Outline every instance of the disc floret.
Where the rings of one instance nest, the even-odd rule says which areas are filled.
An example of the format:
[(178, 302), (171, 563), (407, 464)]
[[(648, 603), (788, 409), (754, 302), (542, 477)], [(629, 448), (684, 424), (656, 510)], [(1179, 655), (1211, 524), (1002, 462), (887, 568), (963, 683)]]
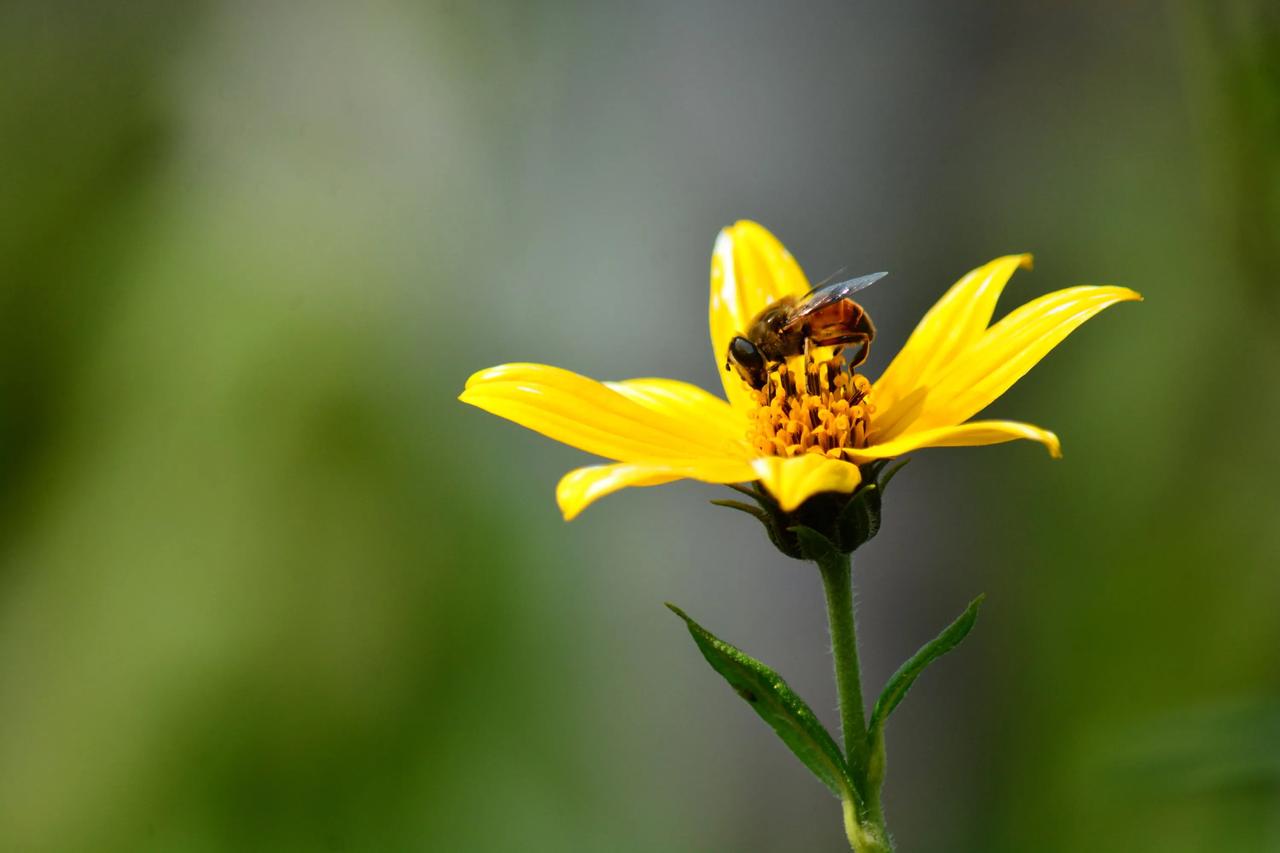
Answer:
[(822, 454), (832, 458), (842, 458), (844, 448), (863, 448), (875, 408), (871, 397), (872, 385), (864, 376), (852, 370), (841, 355), (819, 360), (807, 353), (802, 359), (779, 363), (770, 370), (767, 384), (752, 392), (755, 406), (749, 415), (748, 440), (757, 451), (764, 455), (792, 457), (807, 453)]

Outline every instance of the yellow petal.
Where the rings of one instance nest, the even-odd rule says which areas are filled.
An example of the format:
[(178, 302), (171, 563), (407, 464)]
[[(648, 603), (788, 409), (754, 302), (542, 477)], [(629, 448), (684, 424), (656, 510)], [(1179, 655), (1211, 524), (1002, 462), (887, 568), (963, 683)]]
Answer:
[(809, 282), (795, 259), (768, 230), (754, 222), (740, 221), (720, 232), (712, 255), (709, 312), (710, 335), (714, 358), (723, 382), (727, 399), (738, 408), (749, 408), (750, 399), (736, 371), (724, 369), (727, 346), (733, 337), (746, 331), (751, 321), (762, 309), (786, 295), (801, 296), (809, 290)]
[(1032, 255), (1022, 254), (998, 258), (968, 273), (947, 291), (921, 320), (906, 343), (876, 383), (877, 404), (886, 412), (917, 389), (929, 386), (950, 364), (953, 358), (979, 339), (987, 328), (999, 297), (1007, 282), (1018, 267), (1031, 269)]
[(860, 482), (860, 471), (856, 465), (841, 459), (835, 459), (816, 453), (808, 453), (787, 458), (774, 456), (757, 458), (753, 463), (756, 476), (785, 512), (793, 511), (814, 494), (830, 491), (848, 493), (853, 491)]
[(961, 423), (980, 411), (1000, 396), (1068, 335), (1094, 315), (1117, 302), (1140, 300), (1142, 296), (1128, 288), (1080, 286), (1049, 293), (1016, 309), (987, 330), (978, 341), (956, 357), (930, 390), (921, 415), (903, 434), (922, 429)]
[(600, 498), (626, 487), (637, 487), (659, 485), (683, 478), (698, 479), (706, 482), (725, 483), (748, 481), (754, 478), (754, 473), (749, 463), (744, 461), (697, 465), (685, 467), (659, 464), (625, 463), (584, 467), (571, 471), (562, 478), (557, 487), (557, 502), (566, 521), (571, 520), (589, 505)]
[(664, 413), (732, 442), (742, 438), (746, 426), (741, 412), (734, 410), (725, 400), (689, 383), (663, 378), (645, 378), (603, 383), (609, 388), (650, 409)]
[(1010, 421), (978, 421), (964, 424), (910, 432), (896, 439), (859, 449), (846, 449), (845, 456), (858, 464), (878, 459), (892, 458), (916, 450), (928, 447), (991, 445), (1021, 439), (1037, 441), (1043, 444), (1054, 458), (1061, 457), (1060, 442), (1054, 433), (1025, 423)]
[[(560, 368), (534, 364), (507, 364), (473, 374), (459, 399), (547, 436), (593, 454), (624, 461), (724, 459), (741, 460), (748, 456), (748, 447), (741, 433), (732, 437), (726, 430), (727, 420), (709, 406), (699, 391), (667, 379), (657, 386), (650, 380), (620, 384), (622, 391)], [(688, 414), (696, 409), (703, 417), (691, 418)], [(730, 411), (723, 402), (719, 413)]]

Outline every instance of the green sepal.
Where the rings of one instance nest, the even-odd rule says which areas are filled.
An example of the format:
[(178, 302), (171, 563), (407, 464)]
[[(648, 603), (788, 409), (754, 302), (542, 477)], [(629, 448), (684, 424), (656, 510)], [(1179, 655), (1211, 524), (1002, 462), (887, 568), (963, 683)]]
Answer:
[(746, 486), (736, 483), (726, 483), (725, 486), (755, 500), (759, 501), (764, 493), (759, 487), (757, 482), (753, 482), (750, 486)]
[(844, 552), (839, 546), (817, 530), (803, 525), (794, 525), (788, 529), (795, 537), (799, 544), (801, 553), (804, 559), (824, 565), (838, 558)]
[(756, 518), (763, 526), (772, 544), (782, 553), (795, 559), (804, 559), (798, 541), (786, 531), (790, 521), (788, 514), (782, 512), (778, 504), (767, 492), (755, 485), (750, 488), (736, 484), (727, 484), (730, 488), (756, 501), (758, 506), (754, 507), (742, 501), (726, 500), (711, 500), (713, 504), (745, 512)]
[(767, 513), (758, 506), (739, 501), (726, 499), (714, 499), (709, 502), (714, 505), (737, 510), (753, 516), (763, 523), (767, 525), (769, 521), (769, 517)]
[(880, 528), (882, 487), (873, 482), (863, 486), (856, 491), (840, 513), (836, 522), (839, 539), (845, 551), (850, 553), (867, 542), (877, 534)]
[(862, 466), (863, 485), (855, 491), (841, 510), (836, 520), (836, 531), (841, 545), (846, 552), (851, 553), (875, 537), (880, 530), (882, 509), (882, 496), (891, 479), (908, 463), (909, 457), (898, 460), (878, 460)]
[(792, 512), (783, 512), (776, 500), (757, 483), (750, 485), (728, 484), (730, 488), (754, 500), (757, 506), (738, 500), (712, 500), (713, 504), (748, 513), (762, 523), (771, 542), (785, 555), (800, 560), (817, 560), (816, 554), (826, 550), (826, 546), (816, 546), (813, 540), (806, 542), (797, 533), (804, 528), (819, 536), (843, 553), (851, 553), (875, 536), (881, 527), (882, 497), (886, 486), (909, 460), (904, 458), (896, 460), (877, 460), (861, 466), (862, 484), (851, 494), (828, 492), (816, 494)]
[(863, 482), (877, 482), (880, 478), (880, 473), (894, 461), (892, 457), (887, 459), (878, 459), (864, 464), (860, 466)]
[(778, 735), (802, 763), (840, 799), (860, 802), (840, 748), (809, 707), (787, 684), (777, 672), (708, 632), (675, 605), (667, 603), (667, 607), (683, 620), (699, 649), (708, 662)]
[(894, 460), (882, 460), (888, 469), (882, 478), (879, 475), (879, 468), (877, 470), (875, 479), (878, 481), (879, 486), (882, 491), (886, 488), (892, 479), (911, 461), (911, 457), (905, 457), (897, 460), (896, 464), (888, 465)]
[(896, 671), (889, 680), (876, 703), (868, 727), (868, 741), (874, 751), (888, 717), (905, 696), (917, 678), (929, 664), (956, 647), (968, 634), (976, 622), (979, 608), (986, 595), (978, 595), (962, 614), (936, 637), (924, 646)]

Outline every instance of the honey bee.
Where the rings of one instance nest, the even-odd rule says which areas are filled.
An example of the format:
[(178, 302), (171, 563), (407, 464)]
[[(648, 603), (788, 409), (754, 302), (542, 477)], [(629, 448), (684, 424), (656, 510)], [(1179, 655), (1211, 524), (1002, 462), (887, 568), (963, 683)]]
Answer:
[(876, 282), (887, 273), (880, 272), (843, 281), (818, 286), (799, 298), (788, 296), (770, 304), (754, 317), (745, 333), (735, 336), (727, 347), (725, 370), (736, 368), (740, 376), (753, 388), (758, 390), (767, 384), (771, 365), (806, 352), (808, 346), (857, 345), (857, 350), (849, 361), (850, 368), (865, 362), (876, 331), (868, 313), (849, 296)]

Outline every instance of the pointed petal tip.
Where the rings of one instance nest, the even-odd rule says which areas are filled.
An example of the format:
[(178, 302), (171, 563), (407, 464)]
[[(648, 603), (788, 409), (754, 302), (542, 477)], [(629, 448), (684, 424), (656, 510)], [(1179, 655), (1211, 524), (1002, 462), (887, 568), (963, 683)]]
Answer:
[(478, 406), (477, 397), (480, 393), (469, 381), (462, 391), (458, 394), (456, 399), (461, 402), (469, 405)]
[(557, 484), (555, 495), (555, 500), (565, 522), (570, 522), (577, 518), (586, 507), (593, 503), (595, 498), (587, 493), (581, 486), (581, 481), (591, 476), (593, 468), (579, 468), (566, 473)]
[(843, 451), (846, 458), (858, 464), (902, 456), (910, 452), (932, 447), (984, 446), (1022, 439), (1034, 441), (1043, 445), (1053, 458), (1061, 458), (1060, 442), (1056, 434), (1027, 423), (1011, 421), (970, 421), (959, 425), (933, 428), (908, 432), (894, 439), (858, 449), (848, 448)]
[(1095, 292), (1107, 292), (1108, 298), (1106, 299), (1104, 307), (1124, 302), (1145, 302), (1145, 297), (1137, 291), (1127, 287), (1115, 285), (1102, 285), (1100, 286), (1095, 286)]
[(1112, 298), (1111, 303), (1132, 301), (1135, 302), (1145, 302), (1145, 297), (1137, 291), (1127, 287), (1118, 285), (1090, 285), (1071, 289), (1084, 290), (1091, 289), (1096, 292), (1105, 291), (1109, 291)]

